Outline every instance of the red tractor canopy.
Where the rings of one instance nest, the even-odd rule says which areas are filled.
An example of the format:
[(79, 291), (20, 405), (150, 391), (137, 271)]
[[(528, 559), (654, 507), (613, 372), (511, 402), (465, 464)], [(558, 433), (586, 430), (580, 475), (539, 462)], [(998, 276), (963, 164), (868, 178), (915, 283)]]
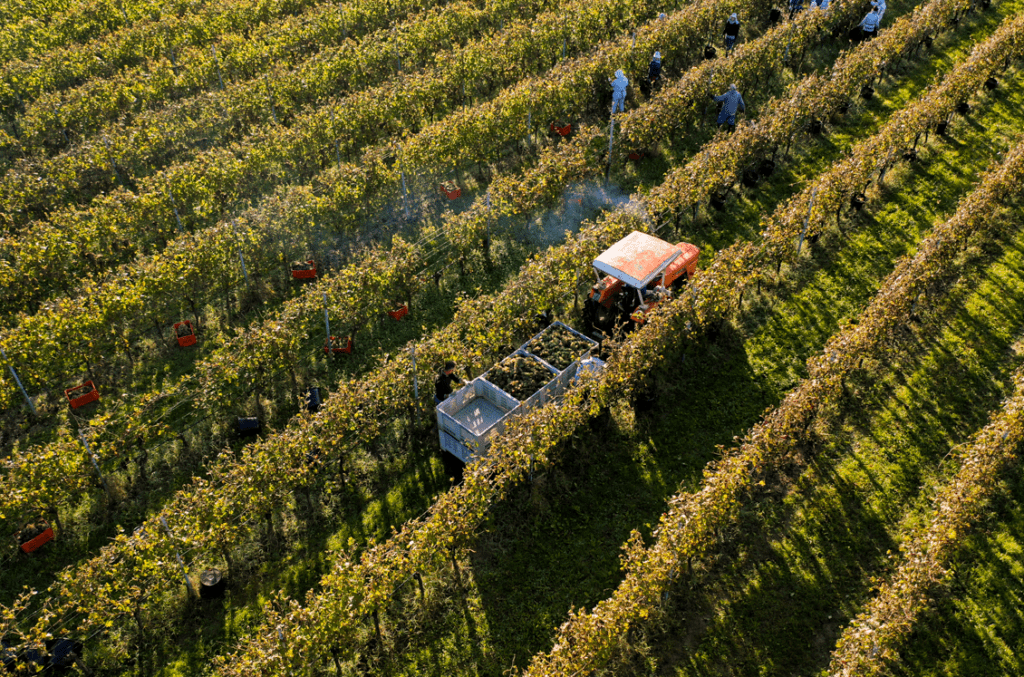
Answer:
[(635, 230), (601, 254), (592, 264), (596, 271), (615, 278), (636, 289), (643, 289), (656, 278), (677, 258), (683, 254), (682, 250), (658, 238)]
[[(598, 330), (602, 333), (609, 333), (618, 322), (628, 328), (634, 323), (642, 323), (646, 312), (650, 312), (661, 301), (670, 296), (669, 287), (677, 288), (686, 282), (695, 271), (699, 250), (696, 246), (683, 242), (673, 245), (658, 238), (635, 230), (605, 251), (593, 263), (597, 282), (592, 288), (584, 308), (584, 318), (588, 325), (588, 331)], [(651, 293), (657, 288), (664, 288), (656, 294)]]

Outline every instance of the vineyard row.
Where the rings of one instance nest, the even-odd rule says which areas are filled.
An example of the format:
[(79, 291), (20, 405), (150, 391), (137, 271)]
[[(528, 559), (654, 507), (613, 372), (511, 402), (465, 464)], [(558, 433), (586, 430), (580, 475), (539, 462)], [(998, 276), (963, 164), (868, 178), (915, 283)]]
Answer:
[[(208, 46), (223, 36), (237, 36), (228, 41), (232, 46), (243, 40), (252, 27), (275, 22), (285, 17), (300, 16), (305, 12), (310, 18), (317, 17), (327, 30), (339, 33), (343, 31), (364, 32), (364, 25), (383, 25), (408, 13), (431, 5), (431, 0), (398, 0), (382, 3), (371, 0), (349, 0), (341, 4), (325, 2), (318, 6), (316, 0), (247, 0), (232, 3), (204, 2), (197, 5), (179, 0), (174, 5), (156, 15), (154, 20), (141, 20), (85, 42), (66, 40), (55, 43), (56, 48), (41, 54), (5, 61), (0, 73), (0, 101), (4, 102), (7, 116), (14, 115), (27, 99), (31, 101), (44, 92), (79, 84), (87, 79), (111, 77), (124, 68), (163, 58), (170, 60), (171, 51), (187, 46)], [(76, 15), (66, 7), (54, 14), (60, 19), (52, 25), (72, 25)], [(90, 9), (86, 2), (71, 6)], [(381, 18), (382, 9), (389, 13)], [(112, 13), (104, 7), (107, 17)]]
[[(19, 150), (36, 157), (15, 167), (21, 173), (60, 174), (61, 163), (44, 163), (40, 155), (53, 148), (68, 146), (61, 139), (69, 133), (83, 141), (94, 132), (114, 139), (111, 148), (128, 147), (116, 137), (149, 138), (155, 129), (168, 126), (168, 118), (188, 116), (191, 126), (178, 128), (178, 140), (202, 134), (204, 145), (219, 145), (221, 137), (241, 137), (253, 125), (275, 118), (287, 121), (301, 108), (313, 102), (379, 84), (399, 70), (415, 70), (450, 58), (450, 50), (502, 26), (503, 22), (530, 18), (546, 5), (542, 2), (514, 3), (506, 1), (491, 4), (483, 11), (475, 0), (464, 0), (411, 15), (402, 23), (389, 25), (390, 12), (381, 4), (378, 17), (365, 17), (361, 24), (368, 33), (336, 32), (336, 16), (326, 25), (302, 17), (266, 28), (265, 35), (233, 36), (238, 44), (230, 45), (225, 38), (215, 48), (197, 47), (175, 52), (175, 62), (141, 66), (105, 79), (91, 80), (75, 89), (43, 95), (27, 108), (20, 120)], [(152, 169), (138, 161), (121, 161), (129, 171)], [(152, 160), (165, 165), (172, 154), (152, 155)]]
[[(223, 388), (229, 382), (250, 382), (259, 370), (268, 368), (272, 362), (294, 359), (288, 346), (297, 328), (289, 322), (296, 314), (286, 314), (285, 319), (278, 318), (256, 332), (249, 332), (243, 339), (230, 343), (222, 353), (229, 358), (204, 362), (199, 371), (207, 368), (221, 379), (211, 383), (200, 398), (201, 408), (214, 407), (223, 396)], [(50, 475), (59, 470), (49, 471), (29, 461), (35, 454), (26, 454), (12, 474), (13, 481), (5, 493), (12, 498), (5, 512), (12, 513), (16, 505), (29, 505), (34, 501), (52, 506), (65, 492), (87, 487), (89, 470), (83, 448), (74, 439), (66, 438), (58, 453), (52, 448), (43, 454), (49, 457), (76, 459), (77, 472), (68, 474), (66, 465), (62, 470), (65, 483), (71, 478), (82, 478), (72, 487), (65, 488), (59, 481), (41, 482), (38, 474)], [(565, 178), (586, 169), (583, 154), (584, 143), (576, 145), (577, 152), (553, 154), (550, 161), (543, 161), (537, 171), (523, 181), (514, 181), (509, 184), (497, 180), (492, 187), (495, 207), (502, 212), (531, 207), (522, 202), (521, 194), (535, 196), (537, 200), (557, 194), (566, 181), (555, 181), (542, 170), (561, 167)], [(472, 209), (449, 220), (458, 221), (470, 232), (479, 234), (492, 216), (479, 199)], [(128, 450), (134, 442), (133, 435), (127, 434), (120, 440), (121, 450)], [(306, 296), (314, 302), (305, 312), (314, 314), (317, 309), (315, 304), (321, 295), (319, 291)], [(150, 427), (135, 419), (126, 429), (131, 432)], [(396, 268), (392, 281), (405, 279), (403, 268)], [(411, 250), (402, 250), (402, 256), (392, 256), (389, 261), (406, 260)], [(388, 270), (377, 261), (362, 270)], [(395, 290), (393, 281), (380, 298), (381, 303)], [(262, 357), (252, 354), (253, 346), (266, 351)], [(741, 52), (733, 62), (741, 68), (744, 61)], [(247, 375), (239, 372), (236, 363), (250, 369)], [(44, 487), (43, 492), (26, 489), (33, 486)], [(114, 444), (110, 444), (111, 452), (119, 447)], [(773, 36), (769, 35), (763, 40), (770, 41)], [(352, 278), (346, 281), (351, 289)]]
[[(275, 126), (224, 148), (210, 149), (191, 161), (167, 169), (140, 182), (139, 194), (120, 189), (96, 199), (88, 209), (59, 211), (6, 243), (11, 266), (0, 269), (0, 285), (5, 289), (6, 311), (22, 309), (53, 289), (66, 291), (87, 253), (99, 270), (158, 244), (173, 234), (178, 217), (186, 228), (202, 228), (226, 217), (232, 206), (284, 184), (314, 180), (324, 167), (337, 163), (338, 144), (345, 143), (346, 152), (374, 139), (382, 143), (363, 152), (358, 163), (341, 163), (319, 179), (345, 201), (337, 207), (331, 227), (342, 230), (362, 221), (368, 213), (400, 195), (401, 172), (442, 172), (468, 161), (485, 161), (527, 134), (528, 107), (537, 121), (579, 110), (594, 100), (593, 80), (629, 63), (634, 71), (646, 66), (649, 43), (634, 49), (626, 38), (592, 56), (568, 60), (555, 70), (574, 72), (573, 77), (555, 78), (540, 76), (526, 79), (487, 103), (463, 109), (435, 123), (420, 127), (429, 113), (457, 105), (462, 77), (450, 80), (444, 71), (401, 76), (401, 84), (358, 94), (360, 106), (350, 97), (297, 118), (291, 127)], [(479, 55), (462, 49), (461, 67), (492, 76), (493, 84), (513, 82), (531, 69), (546, 68), (540, 61), (539, 42), (547, 45), (546, 53), (557, 55), (565, 28), (560, 16), (550, 16), (534, 36), (527, 25), (514, 36), (509, 28), (496, 38), (499, 52), (488, 49)], [(696, 30), (712, 24), (686, 25), (693, 17), (688, 10), (640, 31), (645, 43), (656, 40), (661, 49), (679, 48), (697, 40)], [(654, 0), (607, 0), (606, 8), (617, 6), (649, 14)], [(601, 20), (589, 24), (586, 39), (594, 46), (606, 35)], [(738, 0), (709, 0), (717, 15)], [(527, 103), (535, 86), (549, 91), (531, 107)], [(396, 147), (389, 134), (406, 132), (419, 129)], [(477, 124), (500, 125), (500, 133), (476, 129)], [(739, 0), (764, 5), (767, 0)]]
[[(198, 402), (202, 411), (214, 410), (225, 401), (228, 383), (248, 384), (257, 379), (257, 371), (269, 372), (275, 363), (294, 364), (294, 348), (284, 347), (305, 333), (311, 317), (318, 317), (324, 293), (330, 298), (329, 306), (336, 325), (354, 328), (367, 325), (396, 297), (411, 302), (421, 283), (414, 275), (428, 265), (447, 266), (488, 237), (496, 215), (522, 214), (555, 200), (571, 181), (598, 174), (602, 164), (586, 151), (599, 132), (587, 129), (555, 152), (545, 153), (537, 167), (518, 179), (498, 174), (487, 194), (462, 213), (446, 213), (440, 232), (426, 231), (419, 244), (401, 243), (387, 257), (375, 252), (289, 303), (260, 330), (226, 342), (218, 351), (230, 359), (201, 361), (190, 384), (172, 395)], [(165, 269), (154, 279), (174, 279), (178, 286), (138, 281), (138, 286), (126, 286), (124, 281), (90, 290), (91, 304), (77, 309), (65, 306), (52, 313), (42, 313), (24, 322), (5, 348), (11, 354), (22, 354), (21, 346), (30, 346), (37, 352), (52, 344), (43, 363), (55, 369), (47, 376), (59, 380), (65, 372), (80, 362), (95, 359), (74, 349), (74, 337), (83, 334), (99, 337), (104, 326), (124, 327), (108, 341), (93, 340), (94, 355), (116, 351), (131, 343), (128, 316), (143, 328), (140, 318), (174, 316), (165, 304), (184, 312), (183, 301), (194, 310), (207, 300), (194, 295), (202, 279), (219, 279), (229, 273), (215, 270), (213, 260), (231, 265), (230, 248), (222, 251), (205, 247), (198, 237), (187, 250), (191, 264), (181, 256), (158, 257)], [(12, 506), (36, 503), (52, 505), (88, 486), (91, 470), (79, 441), (68, 437), (45, 450), (28, 449), (10, 466), (20, 471), (9, 473), (6, 514), (17, 513)], [(740, 49), (722, 70), (725, 77), (746, 75), (777, 51), (779, 28)], [(133, 418), (118, 441), (93, 443), (94, 448), (106, 446), (111, 459), (135, 447), (137, 430), (146, 430), (152, 437), (169, 431)], [(274, 251), (268, 242), (285, 237), (275, 230), (294, 221), (286, 215), (298, 213), (286, 202), (276, 215), (265, 215), (272, 237), (262, 230), (263, 241), (242, 243), (246, 251)], [(820, 15), (808, 14), (801, 18), (794, 46), (803, 46), (802, 38), (820, 35)], [(38, 457), (67, 459), (53, 470), (43, 469), (30, 460)], [(434, 254), (438, 240), (455, 245), (446, 252)], [(681, 107), (690, 107), (692, 96), (671, 98)], [(39, 481), (59, 471), (64, 481)], [(301, 229), (307, 218), (300, 211), (294, 225)], [(135, 411), (137, 417), (147, 412), (146, 400)], [(45, 487), (46, 501), (30, 487)], [(222, 233), (233, 249), (232, 233)], [(257, 261), (257, 266), (272, 266), (274, 261)], [(72, 458), (78, 470), (73, 473), (68, 463)]]
[[(584, 237), (565, 247), (553, 250), (544, 257), (543, 265), (531, 264), (524, 276), (528, 283), (513, 285), (501, 295), (506, 306), (484, 299), (466, 303), (460, 310), (456, 322), (442, 334), (448, 334), (449, 345), (435, 353), (435, 358), (450, 354), (455, 346), (470, 340), (469, 353), (493, 350), (493, 346), (512, 343), (510, 331), (522, 330), (524, 314), (528, 316), (528, 307), (539, 308), (553, 304), (554, 298), (542, 298), (537, 290), (556, 290), (575, 283), (579, 261), (589, 260), (599, 249), (600, 243), (591, 242), (589, 247), (581, 249), (580, 244), (595, 233), (587, 233)], [(353, 406), (347, 410), (356, 415), (347, 417), (353, 424), (348, 432), (350, 440), (357, 439), (355, 433), (360, 432), (371, 437), (376, 433), (372, 422), (380, 420), (379, 414), (385, 414), (379, 407), (396, 407), (399, 412), (409, 399), (407, 373), (401, 373), (410, 367), (406, 358), (400, 355), (384, 370), (395, 375), (387, 381), (379, 376), (369, 379), (375, 385), (371, 398), (377, 400), (377, 406), (370, 406), (365, 393), (358, 398), (359, 389), (352, 389), (350, 398), (344, 393), (328, 402), (328, 411), (318, 419), (321, 425), (329, 422), (335, 426), (340, 422), (332, 415), (332, 410), (341, 406), (337, 402)], [(301, 439), (295, 431), (247, 449), (247, 454), (259, 454), (258, 447), (276, 445), (283, 450), (291, 445), (294, 465), (290, 470), (278, 465), (267, 477), (265, 482), (241, 483), (245, 486), (264, 488), (264, 492), (249, 493), (250, 498), (269, 498), (277, 492), (288, 491), (292, 488), (274, 487), (273, 481), (290, 474), (293, 481), (302, 482), (308, 470), (302, 460), (315, 439), (332, 440), (332, 444), (339, 444), (337, 434), (323, 434), (324, 428), (318, 428), (315, 435)], [(105, 589), (99, 581), (113, 570), (120, 570), (121, 574), (129, 573), (119, 558), (107, 559), (112, 550), (121, 550), (126, 544), (120, 543), (104, 551), (104, 556), (90, 564), (96, 565), (80, 568), (76, 576), (62, 575), (62, 586), (73, 590), (79, 581), (93, 591)], [(632, 219), (624, 219), (624, 223), (607, 225), (600, 242), (605, 242), (639, 225)], [(136, 537), (131, 540), (147, 554), (146, 559), (167, 547), (146, 538)], [(166, 513), (180, 525), (184, 517), (195, 518), (197, 513), (182, 501), (177, 506), (186, 510), (171, 510)], [(194, 529), (176, 527), (175, 532), (205, 534), (209, 538), (209, 531), (203, 528)], [(203, 482), (200, 487), (212, 502), (221, 497)], [(105, 594), (115, 595), (119, 576), (115, 575)], [(560, 261), (570, 275), (561, 274), (558, 267), (549, 264), (553, 261)], [(484, 362), (483, 355), (473, 355), (474, 363)], [(231, 502), (221, 503), (220, 515), (225, 516), (224, 508)], [(108, 609), (126, 608), (116, 605), (99, 605)], [(128, 590), (121, 602), (132, 599)], [(481, 313), (480, 309), (491, 307), (490, 313)], [(499, 331), (503, 332), (504, 339), (493, 334)], [(267, 491), (267, 480), (275, 491)], [(224, 474), (217, 472), (214, 477), (225, 478)], [(231, 482), (225, 482), (225, 486), (240, 486)], [(195, 544), (195, 539), (186, 537), (189, 543)], [(264, 504), (257, 506), (249, 504), (258, 511)], [(500, 308), (502, 317), (495, 317)], [(332, 454), (337, 450), (332, 448), (327, 453)], [(380, 399), (383, 390), (389, 391)], [(90, 604), (89, 608), (95, 611), (96, 607)], [(481, 323), (485, 316), (489, 321)], [(572, 255), (565, 259), (567, 252)], [(230, 539), (230, 533), (225, 536)]]
[[(671, 344), (726, 313), (750, 276), (779, 254), (773, 247), (738, 245), (717, 257), (712, 267), (693, 281), (691, 291), (675, 304), (676, 313), (656, 314), (653, 326), (644, 329), (610, 360), (601, 385), (583, 389), (563, 404), (554, 403), (523, 418), (493, 446), (489, 458), (468, 470), (463, 485), (441, 497), (427, 520), (407, 526), (386, 543), (370, 549), (357, 562), (345, 557), (322, 582), (323, 592), (311, 597), (307, 608), (292, 608), (285, 614), (273, 614), (268, 623), (282, 629), (295, 664), (281, 665), (281, 655), (266, 651), (273, 633), (262, 633), (240, 652), (220, 662), (219, 670), (228, 675), (282, 673), (301, 662), (315, 662), (326, 658), (328, 649), (348, 651), (362, 618), (380, 607), (400, 582), (413, 573), (432, 570), (447, 561), (452, 548), (469, 539), (482, 520), (489, 502), (500, 497), (532, 460), (543, 461), (545, 453), (597, 410), (629, 390), (637, 379), (671, 350)], [(588, 646), (587, 641), (609, 641), (606, 618), (593, 623), (594, 635), (570, 646)], [(793, 249), (793, 233), (775, 231), (790, 253)], [(569, 671), (592, 669), (588, 664), (573, 664)], [(745, 482), (750, 477), (750, 467), (744, 464), (742, 477)], [(789, 207), (786, 211), (806, 214), (806, 210)], [(637, 589), (647, 592), (653, 587), (645, 584)], [(550, 674), (568, 674), (555, 668)], [(748, 259), (739, 265), (738, 254)], [(684, 310), (689, 317), (679, 319)]]

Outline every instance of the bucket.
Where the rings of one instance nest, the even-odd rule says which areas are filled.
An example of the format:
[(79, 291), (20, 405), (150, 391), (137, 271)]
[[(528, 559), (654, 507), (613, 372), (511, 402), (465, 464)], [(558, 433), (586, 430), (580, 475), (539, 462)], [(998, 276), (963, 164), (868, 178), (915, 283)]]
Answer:
[(257, 417), (239, 417), (237, 420), (237, 430), (240, 436), (245, 437), (250, 437), (258, 435), (261, 431), (261, 425)]
[(201, 599), (215, 599), (223, 597), (226, 590), (227, 580), (218, 569), (206, 569), (200, 576), (200, 585), (199, 594)]

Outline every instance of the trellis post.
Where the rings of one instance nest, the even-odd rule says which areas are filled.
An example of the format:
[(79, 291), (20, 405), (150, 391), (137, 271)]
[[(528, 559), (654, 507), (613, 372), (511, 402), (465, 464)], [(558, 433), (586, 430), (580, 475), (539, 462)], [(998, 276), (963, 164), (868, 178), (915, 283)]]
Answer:
[(336, 131), (336, 123), (333, 108), (328, 108), (331, 122), (331, 130), (334, 135), (334, 141), (337, 163), (339, 167), (342, 163), (340, 152), (340, 147)]
[(211, 52), (214, 59), (217, 70), (219, 84), (222, 91), (225, 88), (222, 76), (221, 69), (218, 56), (216, 50), (216, 45), (211, 45)]
[(414, 393), (414, 397), (417, 403), (418, 401), (418, 380), (416, 360), (416, 347), (414, 342), (411, 348), (411, 354), (413, 377)]
[(279, 124), (276, 114), (273, 97), (273, 92), (270, 87), (268, 80), (265, 77), (264, 81), (265, 89), (267, 93), (268, 97), (270, 111), (272, 115), (272, 118), (275, 124)]
[[(239, 248), (238, 253), (245, 281), (247, 286), (250, 286), (250, 283), (245, 263), (240, 244), (239, 243)], [(237, 227), (237, 220), (232, 222), (236, 238), (240, 238)]]
[(107, 136), (104, 136), (103, 139), (107, 152), (109, 162), (112, 170), (119, 183), (123, 186), (126, 185), (118, 170), (113, 156), (112, 149)]
[(608, 162), (606, 170), (606, 183), (609, 179), (612, 162), (612, 156), (614, 132), (614, 113), (610, 119), (609, 133)]
[(98, 462), (89, 445), (82, 431), (80, 429), (79, 436), (81, 441), (94, 468), (108, 496), (110, 495), (110, 489), (108, 484), (100, 469)]
[(404, 170), (404, 164), (402, 164), (401, 175), (401, 180), (403, 195), (403, 201), (405, 220), (410, 221), (410, 214), (408, 200), (408, 194), (406, 182), (406, 176)]
[(63, 122), (63, 114), (62, 107), (58, 103), (57, 108), (59, 115), (60, 113), (61, 125), (61, 133), (64, 140), (66, 144), (71, 145), (67, 133), (67, 129)]
[[(12, 364), (8, 363), (8, 367), (32, 414), (35, 415), (37, 414), (35, 407), (30, 397), (29, 397)], [(6, 353), (3, 349), (0, 349), (0, 353), (5, 361), (8, 359)]]
[(183, 232), (183, 228), (178, 209), (172, 191), (168, 190), (166, 192), (172, 206), (176, 220), (178, 232)]
[(805, 221), (799, 240), (796, 254), (799, 255), (801, 251), (803, 242), (809, 226), (809, 222), (813, 208), (814, 200), (819, 187), (817, 185), (812, 192), (809, 202), (808, 212), (805, 218)]
[(323, 293), (324, 303), (324, 308), (325, 328), (327, 339), (328, 356), (332, 354), (331, 350), (333, 346), (331, 332), (329, 323), (328, 302), (328, 297), (326, 292)]

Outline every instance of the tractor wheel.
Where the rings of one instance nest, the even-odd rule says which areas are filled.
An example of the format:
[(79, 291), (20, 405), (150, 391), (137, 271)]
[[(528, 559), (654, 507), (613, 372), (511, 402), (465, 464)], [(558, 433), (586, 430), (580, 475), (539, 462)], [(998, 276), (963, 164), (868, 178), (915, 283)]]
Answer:
[(584, 303), (583, 317), (585, 328), (589, 334), (596, 332), (608, 333), (614, 325), (615, 321), (615, 312), (588, 298)]
[(594, 310), (594, 323), (595, 327), (603, 331), (607, 331), (614, 326), (615, 316), (613, 310), (606, 308), (599, 303)]

